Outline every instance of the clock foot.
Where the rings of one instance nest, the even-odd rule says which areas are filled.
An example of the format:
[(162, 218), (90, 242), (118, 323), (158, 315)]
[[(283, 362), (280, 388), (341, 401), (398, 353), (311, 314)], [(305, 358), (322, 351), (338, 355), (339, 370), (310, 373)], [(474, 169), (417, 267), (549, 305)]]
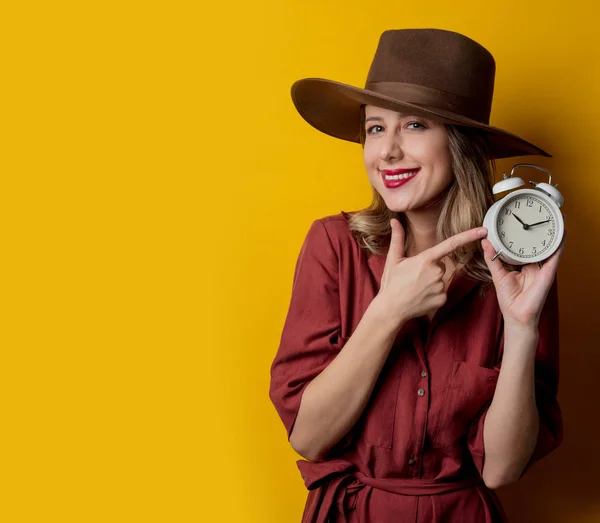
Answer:
[(502, 251), (498, 251), (492, 259), (491, 261), (495, 261), (495, 259), (499, 257), (502, 253)]

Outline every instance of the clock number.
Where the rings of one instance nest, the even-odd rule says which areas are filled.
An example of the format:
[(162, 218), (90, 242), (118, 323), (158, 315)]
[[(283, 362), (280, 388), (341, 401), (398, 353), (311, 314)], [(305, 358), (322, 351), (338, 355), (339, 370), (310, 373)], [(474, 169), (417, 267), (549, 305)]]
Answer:
[(514, 243), (515, 242), (510, 241), (512, 242), (509, 242), (509, 248), (513, 248), (512, 247)]
[(542, 207), (540, 204), (539, 210), (540, 214), (542, 211)]
[(501, 232), (501, 236), (503, 239), (506, 235), (505, 236), (505, 231), (503, 231)]
[(519, 254), (522, 255), (524, 254), (524, 248), (520, 248), (519, 250)]
[(548, 230), (548, 235), (552, 236), (554, 234), (554, 230), (553, 229), (549, 229), (551, 230)]
[(547, 245), (546, 244), (546, 240), (543, 240), (542, 245), (543, 246)]
[(520, 203), (522, 202), (518, 201), (515, 201), (515, 207), (516, 209), (520, 209)]
[(502, 218), (500, 218), (499, 223), (501, 225), (503, 225), (504, 221)]
[(532, 199), (528, 199), (526, 205), (528, 207), (533, 207), (533, 201)]
[(533, 247), (533, 254), (536, 254), (537, 250), (536, 252), (536, 247)]
[(505, 215), (509, 215), (513, 213), (512, 212), (511, 209), (507, 208), (505, 210)]

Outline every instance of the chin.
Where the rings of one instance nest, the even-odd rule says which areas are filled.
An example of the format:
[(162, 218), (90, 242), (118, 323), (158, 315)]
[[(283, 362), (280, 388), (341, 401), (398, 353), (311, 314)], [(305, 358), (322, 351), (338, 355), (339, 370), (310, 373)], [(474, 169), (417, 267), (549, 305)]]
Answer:
[(414, 209), (414, 205), (404, 199), (387, 198), (383, 197), (384, 200), (389, 210), (396, 212), (404, 213)]
[(400, 213), (404, 213), (408, 210), (410, 210), (408, 206), (404, 205), (395, 205), (391, 202), (390, 204), (386, 203), (387, 208), (391, 211)]

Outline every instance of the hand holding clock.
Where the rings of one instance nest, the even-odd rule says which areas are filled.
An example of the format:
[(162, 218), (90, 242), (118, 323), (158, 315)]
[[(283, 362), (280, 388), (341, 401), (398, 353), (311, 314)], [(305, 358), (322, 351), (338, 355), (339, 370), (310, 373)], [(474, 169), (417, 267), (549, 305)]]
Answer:
[[(497, 200), (486, 212), (483, 223), (488, 232), (486, 239), (482, 241), (485, 261), (491, 273), (498, 301), (506, 324), (519, 328), (536, 329), (547, 296), (556, 276), (559, 260), (563, 253), (565, 236), (564, 219), (560, 209), (565, 200), (552, 181), (551, 171), (533, 164), (515, 164), (509, 176), (503, 175), (503, 179), (495, 184), (492, 189), (493, 195), (509, 191), (508, 195)], [(548, 182), (530, 181), (532, 188), (522, 188), (525, 184), (524, 179), (512, 175), (517, 167), (535, 168), (548, 174)], [(521, 266), (521, 271), (507, 271), (502, 262), (515, 266)], [(528, 222), (545, 218), (530, 225), (516, 215), (515, 210)], [(505, 218), (512, 214), (522, 227)], [(545, 228), (531, 229), (543, 224), (550, 224)]]
[(523, 265), (521, 271), (507, 271), (500, 259), (492, 260), (496, 253), (490, 241), (486, 239), (482, 240), (485, 261), (491, 273), (501, 311), (503, 315), (505, 322), (528, 328), (537, 328), (539, 318), (549, 290), (553, 282), (558, 268), (558, 264), (564, 250), (564, 238), (556, 252), (546, 260), (541, 268), (535, 263)]

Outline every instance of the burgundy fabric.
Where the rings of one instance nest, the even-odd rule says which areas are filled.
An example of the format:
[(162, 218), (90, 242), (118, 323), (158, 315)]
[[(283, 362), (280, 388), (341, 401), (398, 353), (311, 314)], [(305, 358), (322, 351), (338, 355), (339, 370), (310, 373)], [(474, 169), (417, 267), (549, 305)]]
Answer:
[[(309, 493), (302, 522), (384, 523), (465, 521), (489, 523), (507, 521), (496, 494), (483, 483), (481, 477), (485, 456), (483, 433), (484, 420), (495, 391), (503, 354), (503, 320), (493, 288), (482, 296), (480, 283), (458, 272), (450, 283), (447, 303), (437, 311), (431, 323), (425, 318), (412, 319), (400, 330), (361, 418), (319, 463), (300, 459), (297, 463)], [(370, 302), (377, 295), (386, 256), (372, 255), (360, 247), (348, 229), (348, 212), (314, 220), (306, 236), (295, 267), (290, 304), (277, 352), (271, 367), (270, 397), (290, 437), (305, 387), (335, 358), (352, 334)], [(537, 446), (527, 468), (557, 447), (562, 439), (562, 419), (557, 401), (559, 356), (557, 282), (553, 284), (540, 319), (536, 364), (536, 399), (541, 421)]]

